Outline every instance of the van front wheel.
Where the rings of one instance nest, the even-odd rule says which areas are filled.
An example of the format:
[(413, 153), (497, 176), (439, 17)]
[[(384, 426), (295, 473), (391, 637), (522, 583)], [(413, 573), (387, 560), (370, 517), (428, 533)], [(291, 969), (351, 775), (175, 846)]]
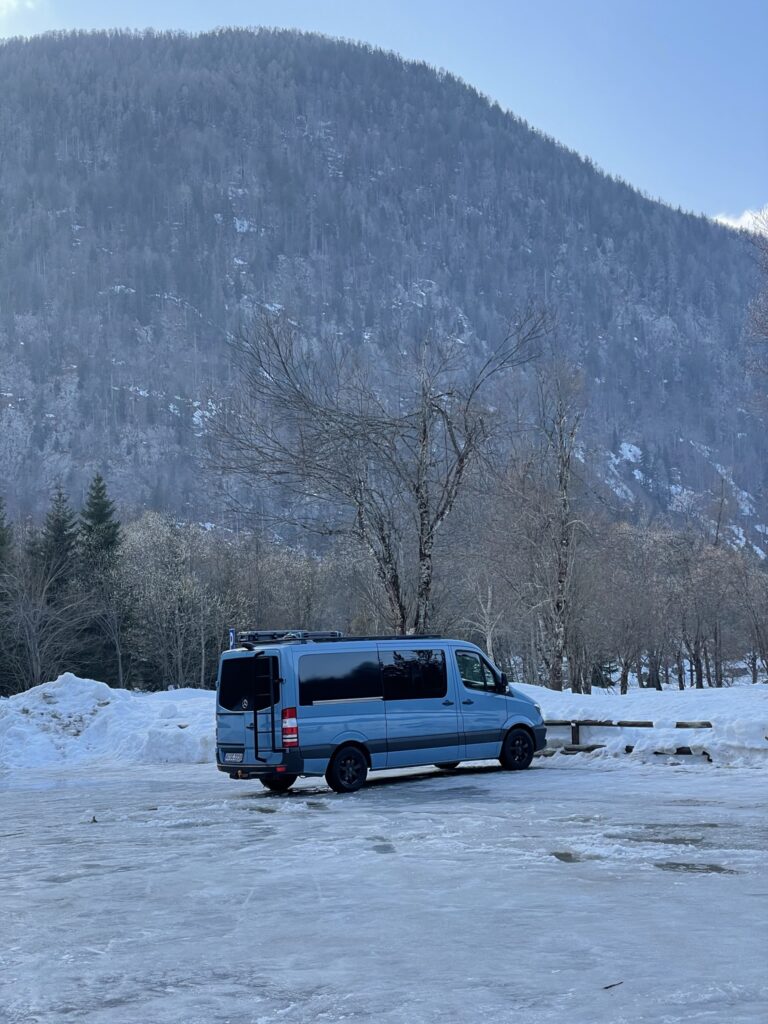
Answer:
[(528, 732), (520, 728), (512, 728), (507, 734), (504, 740), (499, 758), (502, 768), (509, 770), (520, 770), (527, 769), (531, 764), (534, 753), (534, 743)]
[(350, 793), (359, 790), (366, 781), (368, 768), (365, 754), (356, 746), (345, 746), (336, 751), (329, 764), (325, 777), (327, 782), (331, 789), (338, 793)]
[(298, 776), (291, 774), (274, 773), (266, 776), (261, 776), (259, 780), (263, 786), (273, 792), (280, 793), (284, 793), (288, 791), (296, 781)]

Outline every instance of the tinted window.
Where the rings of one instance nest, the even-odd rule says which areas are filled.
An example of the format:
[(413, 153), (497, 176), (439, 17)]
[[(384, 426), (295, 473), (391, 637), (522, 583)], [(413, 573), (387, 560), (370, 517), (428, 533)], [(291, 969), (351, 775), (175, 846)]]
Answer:
[(345, 653), (330, 651), (322, 654), (302, 655), (299, 660), (299, 687), (300, 705), (305, 706), (327, 701), (340, 701), (382, 698), (381, 674), (376, 651)]
[(384, 682), (384, 695), (386, 700), (420, 699), (445, 697), (447, 693), (447, 681), (444, 653), (439, 650), (395, 650), (397, 651), (381, 651), (382, 671)]
[(462, 681), (465, 687), (472, 689), (495, 691), (496, 679), (495, 675), (487, 664), (478, 654), (471, 652), (456, 652), (456, 659)]
[[(278, 661), (274, 656), (267, 657), (250, 655), (236, 658), (227, 658), (222, 661), (219, 691), (219, 704), (227, 710), (244, 711), (261, 710), (270, 706), (272, 702), (271, 692), (273, 688), (276, 700), (279, 700)], [(272, 688), (270, 686), (270, 671), (274, 680)]]

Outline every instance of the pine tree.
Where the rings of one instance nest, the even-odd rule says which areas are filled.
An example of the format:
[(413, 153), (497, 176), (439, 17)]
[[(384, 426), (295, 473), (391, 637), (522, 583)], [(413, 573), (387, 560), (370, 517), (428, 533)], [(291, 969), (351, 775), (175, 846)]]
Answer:
[(72, 580), (75, 574), (78, 532), (76, 517), (68, 498), (59, 484), (54, 492), (49, 510), (46, 516), (43, 528), (36, 546), (36, 553), (41, 559), (45, 569), (55, 581), (55, 590), (60, 589)]
[(115, 506), (108, 496), (106, 484), (102, 476), (97, 472), (90, 485), (84, 506), (80, 513), (79, 530), (81, 561), (81, 588), (90, 595), (93, 609), (91, 620), (86, 630), (79, 665), (82, 673), (112, 684), (123, 685), (123, 671), (119, 641), (123, 618), (116, 574), (121, 537), (120, 523), (115, 517)]
[(115, 505), (108, 497), (106, 483), (98, 471), (91, 482), (85, 504), (81, 512), (79, 529), (83, 551), (88, 562), (95, 560), (100, 563), (112, 556), (119, 545), (121, 537), (120, 524), (115, 518)]

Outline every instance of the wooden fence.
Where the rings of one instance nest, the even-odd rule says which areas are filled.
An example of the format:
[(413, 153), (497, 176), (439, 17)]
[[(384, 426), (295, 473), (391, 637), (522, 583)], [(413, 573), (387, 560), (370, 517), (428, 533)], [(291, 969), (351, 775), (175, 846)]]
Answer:
[[(548, 754), (558, 751), (568, 754), (593, 751), (605, 747), (606, 743), (581, 743), (581, 729), (586, 727), (597, 728), (654, 728), (654, 722), (642, 720), (629, 720), (611, 721), (587, 719), (576, 720), (570, 719), (552, 720), (545, 721), (546, 728), (569, 727), (571, 735), (571, 742), (555, 749), (549, 746), (543, 753)], [(707, 721), (683, 721), (674, 723), (674, 729), (712, 729), (712, 723)], [(682, 745), (674, 750), (675, 755), (690, 755), (695, 752), (688, 746)], [(625, 746), (625, 753), (632, 753), (635, 745), (629, 744)], [(702, 750), (703, 755), (709, 759), (707, 752)], [(658, 751), (659, 754), (670, 753), (667, 751)]]

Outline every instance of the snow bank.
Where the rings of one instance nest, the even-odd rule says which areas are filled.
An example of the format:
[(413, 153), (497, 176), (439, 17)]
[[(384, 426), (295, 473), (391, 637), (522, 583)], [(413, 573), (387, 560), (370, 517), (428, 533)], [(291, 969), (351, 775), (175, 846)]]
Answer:
[[(214, 693), (195, 689), (148, 693), (114, 689), (101, 682), (82, 679), (68, 673), (51, 682), (0, 702), (0, 769), (88, 765), (113, 762), (132, 764), (213, 762), (215, 758)], [(600, 691), (590, 695), (558, 693), (539, 687), (522, 685), (516, 687), (541, 705), (545, 719), (615, 721), (652, 720), (654, 729), (582, 727), (580, 742), (607, 744), (589, 757), (626, 756), (625, 746), (634, 745), (633, 758), (651, 759), (660, 751), (673, 755), (677, 747), (688, 746), (695, 752), (706, 751), (715, 764), (734, 766), (768, 765), (768, 687), (763, 685), (716, 689), (675, 691), (635, 690), (624, 696)], [(549, 729), (550, 746), (571, 742), (568, 727)], [(676, 729), (676, 721), (709, 721), (713, 729)]]
[(79, 678), (67, 672), (56, 680), (0, 702), (0, 769), (49, 767), (107, 762), (138, 763), (193, 763), (213, 761), (215, 757), (214, 720), (214, 694), (208, 691), (185, 689), (149, 694), (110, 688), (105, 683)]
[[(706, 752), (715, 764), (731, 766), (768, 766), (768, 686), (760, 684), (717, 689), (655, 690), (633, 690), (625, 695), (600, 690), (588, 695), (555, 692), (541, 687), (515, 684), (515, 688), (528, 695), (541, 706), (545, 720), (652, 721), (654, 728), (615, 728), (581, 727), (580, 743), (605, 743), (605, 747), (588, 756), (594, 757), (625, 756), (626, 745), (634, 745), (632, 757), (646, 759), (655, 757), (657, 752), (673, 755), (678, 747), (690, 747), (693, 753)], [(566, 727), (548, 729), (548, 745), (555, 746), (570, 742), (570, 730)], [(675, 722), (710, 722), (712, 729), (677, 729)]]

